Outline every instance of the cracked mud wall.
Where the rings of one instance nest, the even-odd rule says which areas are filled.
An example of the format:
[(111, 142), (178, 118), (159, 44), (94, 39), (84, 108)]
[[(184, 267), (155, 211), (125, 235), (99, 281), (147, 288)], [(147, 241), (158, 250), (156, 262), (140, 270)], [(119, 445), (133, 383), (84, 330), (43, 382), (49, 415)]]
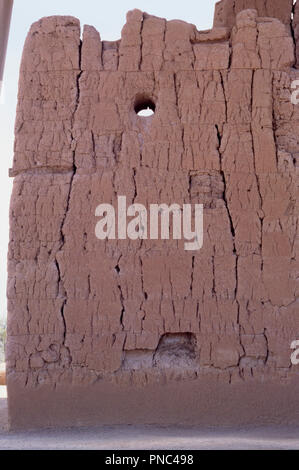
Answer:
[[(290, 345), (299, 333), (298, 302), (298, 197), (299, 108), (290, 103), (291, 82), (299, 77), (295, 54), (296, 23), (291, 29), (290, 1), (269, 3), (275, 10), (260, 11), (259, 2), (240, 2), (233, 23), (218, 20), (212, 30), (203, 32), (182, 21), (167, 21), (135, 10), (129, 13), (119, 42), (102, 41), (94, 27), (85, 25), (81, 42), (79, 21), (71, 17), (44, 18), (33, 25), (27, 37), (21, 66), (16, 127), (15, 155), (11, 174), (14, 178), (10, 215), (11, 224), (9, 252), (7, 373), (11, 426), (89, 423), (93, 414), (98, 422), (118, 420), (100, 415), (110, 398), (117, 409), (122, 390), (139, 393), (151, 403), (147, 422), (185, 422), (176, 410), (185, 403), (176, 400), (176, 406), (151, 418), (165, 390), (172, 386), (205, 408), (205, 398), (197, 393), (207, 387), (211, 407), (228, 407), (219, 397), (226, 386), (229, 398), (238, 385), (256, 389), (262, 384), (273, 384), (272, 412), (277, 408), (276, 390), (297, 379), (298, 371), (290, 362)], [(184, 240), (97, 240), (95, 236), (95, 209), (102, 202), (117, 206), (117, 195), (126, 195), (128, 203), (204, 204), (204, 246), (199, 252), (184, 251)], [(133, 107), (143, 97), (156, 103), (153, 117), (139, 118)], [(222, 422), (237, 422), (244, 408), (244, 399), (238, 393), (230, 414)], [(119, 421), (142, 417), (140, 403), (131, 413), (119, 417)], [(257, 419), (256, 401), (244, 420)], [(202, 422), (202, 413), (195, 413), (188, 421)], [(232, 3), (223, 1), (216, 9), (215, 18), (220, 18), (219, 8)], [(77, 392), (73, 407), (65, 402)], [(274, 419), (269, 410), (261, 409), (267, 419)], [(289, 418), (291, 412), (287, 404), (284, 418)], [(62, 411), (52, 400), (61, 401)]]
[(294, 0), (221, 0), (215, 4), (214, 27), (225, 26), (232, 28), (236, 22), (236, 18), (237, 14), (246, 9), (255, 9), (259, 17), (267, 17), (279, 19), (283, 24), (290, 26), (290, 20), (293, 9)]

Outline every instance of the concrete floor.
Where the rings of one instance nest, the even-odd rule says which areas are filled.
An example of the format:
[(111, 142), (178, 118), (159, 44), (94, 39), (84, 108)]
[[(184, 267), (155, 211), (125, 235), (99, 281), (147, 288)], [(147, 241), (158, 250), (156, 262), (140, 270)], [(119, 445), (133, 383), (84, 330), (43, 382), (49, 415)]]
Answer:
[(50, 430), (23, 432), (9, 432), (7, 428), (7, 410), (6, 387), (0, 387), (0, 450), (18, 449), (31, 450), (95, 450), (125, 450), (159, 450), (163, 449), (172, 450), (212, 450), (217, 449), (222, 450), (248, 450), (275, 450), (299, 449), (299, 429), (277, 428), (228, 430), (202, 429), (191, 427), (166, 427), (144, 426), (121, 426), (55, 430)]

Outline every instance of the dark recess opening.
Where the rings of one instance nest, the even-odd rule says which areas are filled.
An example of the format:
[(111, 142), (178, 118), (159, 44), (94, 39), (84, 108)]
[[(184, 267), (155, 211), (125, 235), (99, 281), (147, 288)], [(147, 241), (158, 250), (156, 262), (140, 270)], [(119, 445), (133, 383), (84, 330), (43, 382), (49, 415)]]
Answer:
[(154, 102), (151, 98), (144, 96), (138, 96), (135, 101), (134, 110), (137, 115), (142, 117), (146, 117), (150, 116), (154, 114), (156, 109), (156, 106)]

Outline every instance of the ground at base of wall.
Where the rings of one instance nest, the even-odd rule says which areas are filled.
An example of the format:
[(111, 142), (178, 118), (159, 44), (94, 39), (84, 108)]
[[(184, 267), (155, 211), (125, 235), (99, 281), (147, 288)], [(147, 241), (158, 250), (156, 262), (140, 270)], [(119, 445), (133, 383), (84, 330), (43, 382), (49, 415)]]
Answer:
[[(7, 394), (6, 387), (4, 386), (0, 386), (0, 435), (7, 430), (8, 426), (8, 419), (7, 400)], [(1, 442), (1, 438), (0, 436), (0, 440)], [(1, 445), (0, 443), (0, 447), (1, 449)]]
[(157, 449), (167, 449), (171, 450), (178, 449), (236, 450), (241, 449), (258, 450), (299, 449), (299, 429), (282, 427), (227, 429), (200, 429), (196, 427), (180, 427), (168, 426), (164, 427), (152, 426), (113, 426), (67, 429), (60, 430), (56, 429), (25, 432), (9, 432), (7, 420), (7, 400), (6, 387), (0, 386), (0, 450), (85, 450), (126, 449), (130, 450)]

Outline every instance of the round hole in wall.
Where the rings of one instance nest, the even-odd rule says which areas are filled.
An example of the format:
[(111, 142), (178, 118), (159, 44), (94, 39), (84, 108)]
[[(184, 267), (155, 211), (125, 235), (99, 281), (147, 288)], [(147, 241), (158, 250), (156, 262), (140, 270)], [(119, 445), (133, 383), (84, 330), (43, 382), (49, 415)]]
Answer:
[(155, 113), (156, 107), (156, 106), (153, 100), (149, 97), (142, 95), (143, 96), (138, 96), (135, 101), (134, 109), (136, 114), (141, 117), (147, 117), (151, 116)]

